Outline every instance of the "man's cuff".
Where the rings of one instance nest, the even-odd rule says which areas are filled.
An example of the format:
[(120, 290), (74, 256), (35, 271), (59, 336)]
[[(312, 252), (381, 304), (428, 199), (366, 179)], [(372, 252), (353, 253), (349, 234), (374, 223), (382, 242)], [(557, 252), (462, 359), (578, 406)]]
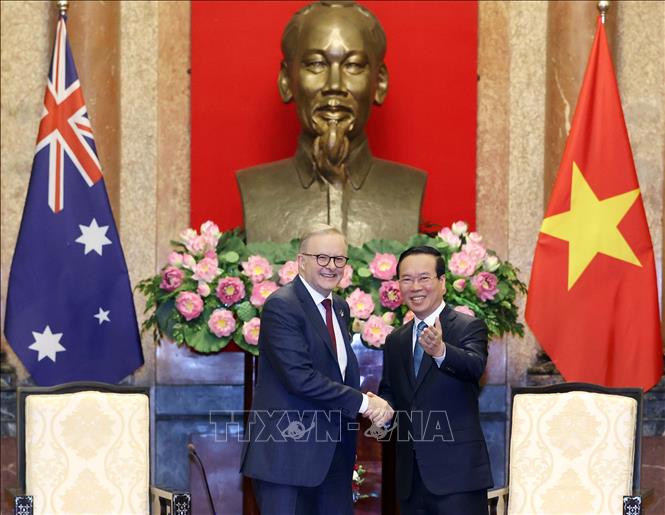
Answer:
[(444, 343), (444, 352), (442, 356), (433, 358), (435, 360), (437, 367), (441, 368), (440, 367), (444, 360), (445, 360), (447, 347), (446, 347)]
[(363, 399), (361, 405), (359, 409), (359, 414), (364, 414), (368, 407), (369, 402), (369, 398), (366, 394), (362, 394)]

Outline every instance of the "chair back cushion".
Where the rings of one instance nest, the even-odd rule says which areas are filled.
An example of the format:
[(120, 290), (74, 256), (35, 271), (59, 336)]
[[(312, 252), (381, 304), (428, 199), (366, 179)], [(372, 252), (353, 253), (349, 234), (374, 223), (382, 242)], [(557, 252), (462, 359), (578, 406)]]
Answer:
[(147, 395), (132, 393), (112, 393), (93, 391), (63, 394), (37, 394), (27, 396), (25, 408), (26, 493), (34, 496), (35, 514), (149, 514), (149, 399)]
[(622, 515), (622, 495), (631, 495), (632, 483), (637, 404), (635, 399), (620, 395), (573, 391), (564, 393), (519, 394), (514, 396), (509, 464), (509, 514), (585, 514)]

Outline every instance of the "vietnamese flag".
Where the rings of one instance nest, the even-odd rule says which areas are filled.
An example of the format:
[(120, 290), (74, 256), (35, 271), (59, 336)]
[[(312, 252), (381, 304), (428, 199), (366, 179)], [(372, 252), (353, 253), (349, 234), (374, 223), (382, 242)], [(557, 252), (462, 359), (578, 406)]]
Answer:
[(604, 28), (600, 18), (567, 143), (538, 239), (531, 275), (526, 310), (526, 320), (537, 339), (567, 381), (580, 381), (615, 387), (641, 387), (646, 391), (658, 382), (663, 371), (663, 358), (653, 249)]

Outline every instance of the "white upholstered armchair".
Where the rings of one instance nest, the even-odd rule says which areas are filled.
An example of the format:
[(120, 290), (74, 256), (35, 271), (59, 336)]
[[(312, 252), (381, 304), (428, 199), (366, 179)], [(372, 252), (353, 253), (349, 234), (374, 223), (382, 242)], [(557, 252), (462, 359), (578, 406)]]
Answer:
[(152, 513), (179, 515), (189, 514), (190, 497), (188, 492), (174, 492), (150, 486), (150, 401), (148, 388), (110, 385), (101, 383), (70, 383), (49, 388), (31, 387), (19, 388), (17, 392), (18, 414), (18, 469), (21, 494), (16, 496), (14, 502), (15, 513), (56, 514), (147, 514)]
[(498, 501), (498, 507), (490, 510), (502, 515), (566, 514), (605, 515), (639, 514), (641, 505), (639, 493), (642, 413), (642, 390), (637, 388), (608, 388), (582, 383), (566, 383), (550, 386), (513, 389), (509, 454), (508, 487), (491, 491), (488, 498)]

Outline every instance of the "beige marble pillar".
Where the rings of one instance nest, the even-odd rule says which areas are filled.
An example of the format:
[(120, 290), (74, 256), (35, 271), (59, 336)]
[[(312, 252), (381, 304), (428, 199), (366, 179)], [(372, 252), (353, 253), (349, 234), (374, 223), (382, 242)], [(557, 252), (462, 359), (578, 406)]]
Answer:
[(91, 1), (70, 1), (68, 12), (68, 31), (70, 42), (90, 119), (94, 131), (97, 150), (104, 176), (104, 180), (111, 204), (116, 224), (120, 225), (119, 193), (120, 181), (120, 131), (119, 127), (120, 113), (120, 2)]
[[(596, 29), (598, 12), (596, 0), (572, 1), (552, 1), (548, 3), (547, 30), (546, 86), (545, 157), (544, 194), (545, 210), (554, 183), (570, 128)], [(611, 52), (614, 47), (614, 41), (618, 4), (611, 7), (612, 13), (606, 17), (606, 30)]]

